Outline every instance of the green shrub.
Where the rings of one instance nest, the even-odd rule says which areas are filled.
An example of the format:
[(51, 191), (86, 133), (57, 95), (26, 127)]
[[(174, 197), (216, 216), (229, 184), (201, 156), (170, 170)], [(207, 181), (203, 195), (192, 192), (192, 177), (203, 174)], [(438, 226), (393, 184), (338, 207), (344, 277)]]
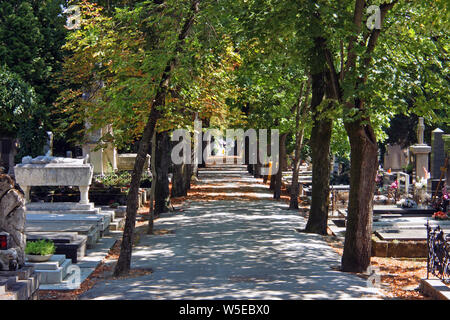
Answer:
[(31, 241), (27, 242), (26, 246), (25, 251), (26, 254), (35, 255), (45, 255), (52, 254), (55, 252), (55, 248), (54, 243), (50, 240), (40, 240), (38, 241)]

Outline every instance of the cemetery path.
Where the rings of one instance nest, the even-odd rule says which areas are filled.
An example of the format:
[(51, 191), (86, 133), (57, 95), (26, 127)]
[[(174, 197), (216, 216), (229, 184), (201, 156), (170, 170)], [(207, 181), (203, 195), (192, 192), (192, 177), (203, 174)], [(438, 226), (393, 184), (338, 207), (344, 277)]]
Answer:
[[(202, 172), (200, 182), (214, 195), (225, 193), (229, 197), (220, 197), (213, 201), (185, 201), (183, 211), (164, 214), (155, 222), (155, 229), (174, 230), (172, 234), (142, 236), (139, 243), (133, 250), (132, 268), (151, 268), (154, 272), (148, 275), (132, 278), (99, 281), (79, 299), (361, 299), (380, 298), (378, 289), (368, 288), (366, 280), (354, 275), (332, 270), (340, 264), (340, 257), (326, 242), (322, 236), (298, 232), (294, 229), (304, 229), (307, 220), (294, 211), (286, 210), (286, 203), (273, 201), (267, 186), (263, 185), (244, 171), (238, 171)], [(243, 193), (242, 184), (246, 186)]]

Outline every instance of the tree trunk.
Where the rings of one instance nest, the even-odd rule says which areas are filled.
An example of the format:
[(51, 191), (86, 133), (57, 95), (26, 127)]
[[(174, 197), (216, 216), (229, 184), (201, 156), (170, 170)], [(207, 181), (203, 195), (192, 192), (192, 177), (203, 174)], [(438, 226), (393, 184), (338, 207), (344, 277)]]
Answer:
[(155, 215), (157, 216), (164, 212), (168, 212), (169, 210), (170, 198), (168, 173), (170, 157), (169, 142), (170, 138), (167, 132), (163, 132), (161, 133), (157, 133), (156, 138), (156, 151), (155, 158), (156, 168), (155, 166), (156, 171), (155, 202)]
[(316, 109), (322, 101), (325, 93), (325, 72), (320, 72), (312, 75), (312, 94), (311, 109), (313, 113), (313, 126), (311, 134), (311, 139), (310, 143), (312, 151), (312, 161), (313, 165), (312, 180), (312, 202), (308, 220), (305, 231), (310, 233), (327, 234), (327, 223), (328, 217), (329, 195), (330, 169), (330, 144), (332, 128), (332, 120), (327, 118), (321, 119), (319, 117), (321, 112)]
[(152, 139), (151, 164), (152, 180), (150, 196), (149, 207), (149, 219), (147, 231), (147, 234), (153, 234), (154, 220), (154, 201), (155, 197), (156, 177), (156, 172), (155, 168), (156, 164), (155, 157), (156, 159), (156, 131), (153, 135)]
[(298, 182), (300, 162), (300, 153), (303, 143), (304, 127), (299, 133), (297, 130), (296, 137), (296, 141), (294, 159), (292, 180), (290, 194), (290, 202), (289, 209), (295, 210), (299, 209), (298, 203), (299, 189), (299, 182)]
[(127, 198), (127, 208), (125, 225), (122, 240), (120, 254), (114, 272), (114, 276), (119, 276), (128, 273), (130, 269), (131, 261), (133, 238), (135, 227), (135, 223), (138, 206), (139, 187), (144, 165), (149, 149), (150, 138), (152, 138), (156, 124), (160, 116), (160, 108), (165, 105), (165, 101), (169, 87), (170, 80), (172, 72), (177, 62), (176, 54), (180, 53), (185, 43), (185, 40), (194, 21), (195, 17), (199, 10), (199, 0), (195, 0), (192, 4), (190, 15), (185, 22), (179, 34), (173, 57), (168, 61), (162, 76), (154, 99), (151, 108), (150, 114), (141, 139), (134, 166), (131, 179), (129, 192)]
[(281, 195), (282, 178), (282, 174), (283, 170), (285, 170), (287, 166), (286, 147), (286, 143), (287, 133), (282, 133), (279, 139), (280, 148), (279, 149), (279, 165), (278, 172), (274, 175), (275, 179), (274, 184), (274, 199), (280, 199)]
[(373, 204), (373, 197), (375, 189), (375, 181), (378, 163), (377, 158), (377, 147), (376, 138), (373, 129), (370, 125), (365, 125), (358, 121), (345, 124), (350, 141), (351, 149), (350, 189), (346, 232), (342, 262), (342, 270), (349, 272), (364, 272), (370, 264)]
[[(290, 202), (289, 209), (294, 210), (298, 210), (299, 183), (298, 181), (300, 161), (300, 155), (303, 143), (304, 131), (304, 123), (308, 108), (308, 101), (310, 90), (310, 77), (306, 83), (307, 89), (303, 98), (303, 94), (305, 83), (302, 86), (297, 104), (295, 110), (296, 108), (295, 142), (295, 146), (293, 167), (293, 171), (291, 187), (290, 194)], [(302, 123), (300, 125), (300, 119)]]
[(188, 182), (189, 176), (189, 165), (187, 164), (181, 164), (177, 165), (173, 165), (173, 173), (172, 184), (171, 197), (180, 197), (185, 196), (187, 195), (187, 191), (189, 187)]

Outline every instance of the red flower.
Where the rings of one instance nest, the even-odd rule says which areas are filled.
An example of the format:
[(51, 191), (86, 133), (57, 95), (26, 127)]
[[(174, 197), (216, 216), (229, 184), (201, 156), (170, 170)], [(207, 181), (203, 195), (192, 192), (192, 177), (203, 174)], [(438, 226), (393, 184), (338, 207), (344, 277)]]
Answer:
[(441, 211), (437, 211), (439, 212), (434, 213), (432, 217), (435, 219), (439, 219), (444, 220), (448, 219), (448, 218), (447, 214)]

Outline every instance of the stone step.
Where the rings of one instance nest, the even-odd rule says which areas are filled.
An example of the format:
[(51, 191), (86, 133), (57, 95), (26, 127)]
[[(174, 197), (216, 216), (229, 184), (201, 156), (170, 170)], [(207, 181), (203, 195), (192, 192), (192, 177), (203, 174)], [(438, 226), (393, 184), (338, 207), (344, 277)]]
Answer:
[(21, 282), (15, 282), (15, 283), (11, 285), (11, 286), (6, 294), (8, 298), (5, 300), (28, 300), (27, 292), (28, 294), (28, 288), (27, 283)]
[(210, 170), (213, 171), (223, 171), (221, 170), (230, 171), (244, 171), (248, 172), (248, 170), (246, 166), (229, 166), (223, 165), (225, 166), (207, 166), (202, 168), (198, 168), (198, 171), (206, 171)]
[(72, 202), (50, 202), (52, 203), (46, 202), (30, 202), (32, 203), (27, 203), (26, 206), (27, 210), (65, 210), (85, 210), (89, 211), (94, 209), (94, 203), (83, 204)]
[(37, 293), (39, 286), (39, 274), (36, 273), (32, 267), (24, 267), (25, 270), (10, 271), (6, 272), (4, 271), (0, 271), (0, 300), (25, 300), (34, 299), (37, 297)]
[(17, 280), (22, 280), (27, 279), (31, 276), (34, 271), (33, 267), (27, 266), (26, 266), (14, 271), (0, 271), (0, 277), (17, 277)]
[(95, 208), (90, 210), (67, 210), (69, 209), (64, 210), (52, 209), (53, 210), (47, 209), (38, 210), (32, 209), (28, 209), (27, 207), (26, 214), (58, 214), (79, 215), (96, 215), (100, 213), (100, 209), (99, 208)]
[(240, 176), (251, 175), (246, 171), (229, 171), (231, 170), (225, 171), (208, 171), (204, 170), (206, 171), (199, 171), (198, 174), (200, 176), (210, 175), (217, 176), (217, 175), (224, 176)]
[(120, 230), (120, 229), (124, 228), (125, 222), (125, 218), (117, 218), (110, 224), (109, 229), (109, 230), (114, 231)]
[(35, 270), (40, 276), (40, 284), (54, 284), (61, 283), (67, 275), (67, 270), (72, 263), (70, 259), (66, 259), (65, 255), (53, 255), (51, 259), (47, 262), (31, 263), (27, 262), (27, 264), (34, 266)]
[(16, 276), (11, 276), (9, 277), (0, 277), (0, 295), (5, 293), (10, 290), (11, 286), (18, 281), (18, 277)]

